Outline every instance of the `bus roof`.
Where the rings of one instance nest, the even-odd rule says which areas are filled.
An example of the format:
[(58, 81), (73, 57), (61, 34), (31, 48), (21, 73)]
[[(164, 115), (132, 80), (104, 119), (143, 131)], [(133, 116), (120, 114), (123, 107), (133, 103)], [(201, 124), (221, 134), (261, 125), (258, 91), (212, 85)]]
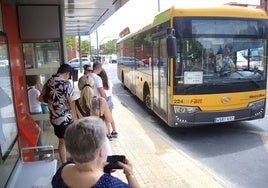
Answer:
[(223, 6), (214, 7), (202, 8), (180, 8), (172, 7), (166, 10), (155, 16), (152, 26), (159, 25), (159, 24), (169, 20), (172, 17), (186, 17), (193, 16), (193, 17), (197, 16), (201, 17), (203, 16), (210, 17), (233, 17), (250, 18), (263, 19), (267, 19), (267, 13), (263, 10), (250, 7), (246, 7), (234, 6), (223, 5)]
[(162, 12), (155, 16), (153, 23), (149, 24), (137, 31), (133, 33), (131, 33), (118, 40), (118, 42), (126, 38), (132, 37), (134, 35), (141, 32), (151, 28), (165, 22), (169, 20), (173, 17), (203, 17), (201, 16), (208, 17), (224, 17), (249, 18), (264, 19), (268, 19), (267, 13), (262, 9), (259, 9), (250, 7), (232, 6), (228, 5), (224, 5), (222, 6), (215, 7), (201, 8), (184, 8), (172, 7)]

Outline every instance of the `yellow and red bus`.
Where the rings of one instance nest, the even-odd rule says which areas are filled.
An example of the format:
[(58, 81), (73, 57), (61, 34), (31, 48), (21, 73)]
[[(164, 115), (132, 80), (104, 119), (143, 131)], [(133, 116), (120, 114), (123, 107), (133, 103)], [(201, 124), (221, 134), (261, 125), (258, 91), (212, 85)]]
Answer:
[(173, 7), (157, 15), (152, 23), (135, 33), (124, 36), (118, 40), (118, 67), (117, 72), (119, 80), (150, 109), (171, 127), (180, 127), (257, 119), (265, 117), (266, 86), (267, 74), (267, 58), (268, 18), (265, 10), (233, 6), (223, 6), (211, 8), (177, 8)]

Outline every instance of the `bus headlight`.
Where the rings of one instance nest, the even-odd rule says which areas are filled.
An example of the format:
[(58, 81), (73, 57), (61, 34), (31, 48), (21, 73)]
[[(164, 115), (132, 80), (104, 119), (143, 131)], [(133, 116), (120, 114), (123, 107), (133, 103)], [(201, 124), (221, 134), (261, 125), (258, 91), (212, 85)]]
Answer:
[(260, 100), (255, 102), (249, 103), (248, 107), (253, 110), (257, 110), (264, 109), (265, 101), (265, 99)]
[(197, 107), (193, 107), (179, 106), (174, 106), (174, 110), (175, 114), (181, 114), (190, 113), (194, 113), (199, 111), (201, 110)]

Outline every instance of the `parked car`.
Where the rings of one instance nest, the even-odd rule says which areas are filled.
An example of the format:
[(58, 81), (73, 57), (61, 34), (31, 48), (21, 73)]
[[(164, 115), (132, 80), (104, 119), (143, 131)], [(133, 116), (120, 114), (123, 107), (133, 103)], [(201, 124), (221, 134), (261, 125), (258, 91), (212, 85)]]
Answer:
[(240, 69), (244, 69), (242, 70), (247, 69), (253, 69), (256, 65), (257, 63), (258, 65), (258, 61), (252, 61), (252, 60), (251, 58), (249, 63), (248, 65), (248, 60), (239, 52), (237, 52), (237, 68)]
[(2, 59), (4, 60), (0, 60), (0, 68), (5, 69), (7, 69), (9, 65), (9, 61), (6, 59)]
[(147, 66), (151, 65), (150, 66), (154, 66), (158, 64), (158, 59), (157, 58), (151, 59), (151, 64), (149, 63), (150, 61), (149, 59), (151, 58), (145, 58), (141, 60), (144, 64), (145, 65), (149, 65)]
[[(78, 58), (73, 58), (72, 60), (68, 61), (68, 63), (71, 67), (75, 68), (79, 68), (80, 66), (80, 59)], [(87, 64), (87, 65), (91, 66), (91, 64), (89, 60), (88, 59), (88, 58), (81, 57), (83, 58), (81, 58), (82, 62), (82, 67)]]
[(117, 55), (112, 54), (112, 55), (109, 56), (109, 63), (117, 63)]
[(117, 60), (119, 65), (123, 65), (132, 67), (136, 66), (139, 67), (144, 65), (144, 63), (140, 60), (137, 59), (133, 57), (121, 57)]

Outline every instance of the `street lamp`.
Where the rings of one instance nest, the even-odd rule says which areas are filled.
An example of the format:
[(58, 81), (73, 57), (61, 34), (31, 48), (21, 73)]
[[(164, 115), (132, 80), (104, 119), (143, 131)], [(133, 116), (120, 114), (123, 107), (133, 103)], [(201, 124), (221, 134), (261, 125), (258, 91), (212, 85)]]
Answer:
[(99, 50), (98, 37), (98, 30), (96, 28), (96, 42), (97, 54), (97, 58), (99, 55)]
[(102, 39), (99, 43), (99, 31), (101, 31), (101, 28), (99, 27), (104, 26), (104, 24), (100, 25), (95, 31), (96, 35), (95, 34), (96, 42), (96, 56), (99, 57), (100, 53), (100, 46), (104, 39), (112, 37), (115, 37), (113, 36), (107, 36), (103, 38)]

